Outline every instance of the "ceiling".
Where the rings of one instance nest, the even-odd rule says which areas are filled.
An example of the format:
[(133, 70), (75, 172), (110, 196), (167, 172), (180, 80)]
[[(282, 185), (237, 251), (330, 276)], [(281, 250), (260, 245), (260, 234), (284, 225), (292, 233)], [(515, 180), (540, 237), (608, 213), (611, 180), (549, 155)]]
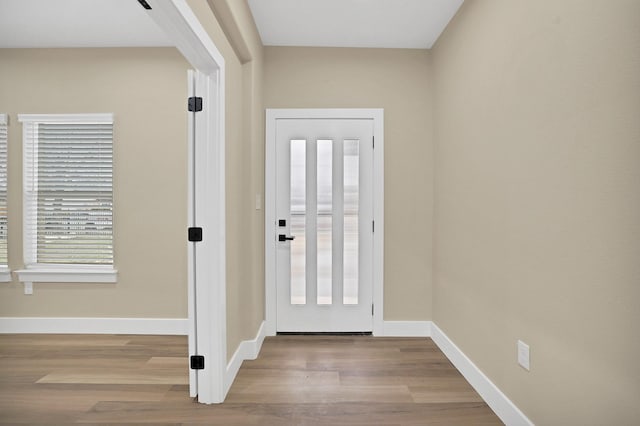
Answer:
[[(392, 48), (431, 48), (464, 0), (248, 0), (264, 45), (291, 46), (373, 47)], [(169, 46), (173, 45), (146, 13), (136, 0), (0, 0), (0, 47), (86, 47)]]
[(277, 46), (377, 47), (388, 48), (431, 48), (446, 26), (462, 4), (464, 0), (249, 0), (249, 4), (264, 45)]
[(12, 47), (16, 48), (29, 47), (80, 47), (171, 46), (172, 44), (136, 0), (0, 0), (0, 47)]

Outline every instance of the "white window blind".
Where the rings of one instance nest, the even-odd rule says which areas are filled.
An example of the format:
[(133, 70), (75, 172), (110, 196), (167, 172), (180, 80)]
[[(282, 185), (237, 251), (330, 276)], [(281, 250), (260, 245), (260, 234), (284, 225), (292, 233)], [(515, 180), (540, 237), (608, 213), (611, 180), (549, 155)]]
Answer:
[(5, 114), (0, 114), (0, 266), (8, 266), (7, 236), (7, 120)]
[(101, 265), (113, 265), (113, 118), (111, 114), (64, 115), (18, 115), (23, 124), (25, 252), (26, 264)]

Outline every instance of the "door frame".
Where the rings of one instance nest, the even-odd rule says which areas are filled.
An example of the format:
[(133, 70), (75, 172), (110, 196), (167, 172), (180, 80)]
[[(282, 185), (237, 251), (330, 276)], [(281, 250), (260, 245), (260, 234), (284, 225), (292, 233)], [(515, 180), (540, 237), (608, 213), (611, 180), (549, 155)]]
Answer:
[(372, 119), (374, 126), (373, 134), (375, 142), (373, 152), (373, 216), (375, 223), (375, 231), (373, 235), (373, 336), (383, 335), (384, 301), (383, 295), (384, 283), (384, 109), (350, 109), (346, 108), (316, 109), (300, 108), (302, 109), (266, 109), (265, 160), (265, 334), (273, 337), (276, 333), (277, 302), (276, 293), (276, 244), (277, 236), (276, 203), (276, 120), (281, 119)]
[[(206, 368), (199, 370), (190, 370), (190, 395), (207, 404), (223, 402), (225, 395), (225, 376), (227, 360), (226, 335), (225, 178), (225, 60), (194, 13), (185, 0), (147, 0), (152, 9), (145, 11), (167, 35), (191, 66), (203, 75), (202, 87), (196, 88), (203, 98), (203, 111), (198, 115), (199, 125), (194, 129), (189, 128), (188, 141), (189, 158), (188, 171), (188, 227), (197, 226), (203, 228), (203, 241), (188, 244), (188, 277), (189, 355), (204, 355)], [(187, 100), (185, 95), (185, 115), (187, 112)], [(185, 229), (185, 243), (187, 243), (187, 233)]]

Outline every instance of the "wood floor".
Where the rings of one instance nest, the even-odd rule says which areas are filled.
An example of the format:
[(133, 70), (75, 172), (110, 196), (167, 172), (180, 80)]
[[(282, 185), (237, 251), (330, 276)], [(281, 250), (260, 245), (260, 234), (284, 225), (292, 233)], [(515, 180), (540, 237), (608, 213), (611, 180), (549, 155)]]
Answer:
[(410, 425), (501, 425), (500, 421), (430, 339), (376, 338), (365, 336), (279, 336), (265, 339), (259, 359), (244, 363), (224, 404), (207, 406), (194, 402), (188, 395), (187, 342), (185, 337), (165, 336), (48, 335), (0, 335), (0, 424), (129, 424), (144, 423), (156, 425), (331, 425), (403, 426)]

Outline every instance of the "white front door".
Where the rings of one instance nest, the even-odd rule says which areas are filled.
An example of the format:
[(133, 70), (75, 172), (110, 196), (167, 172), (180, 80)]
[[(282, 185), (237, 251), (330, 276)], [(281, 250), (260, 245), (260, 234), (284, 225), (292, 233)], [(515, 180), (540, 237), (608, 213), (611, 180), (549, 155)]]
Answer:
[(280, 332), (367, 332), (373, 329), (372, 297), (373, 233), (373, 119), (277, 119), (275, 128), (276, 134), (276, 330)]

